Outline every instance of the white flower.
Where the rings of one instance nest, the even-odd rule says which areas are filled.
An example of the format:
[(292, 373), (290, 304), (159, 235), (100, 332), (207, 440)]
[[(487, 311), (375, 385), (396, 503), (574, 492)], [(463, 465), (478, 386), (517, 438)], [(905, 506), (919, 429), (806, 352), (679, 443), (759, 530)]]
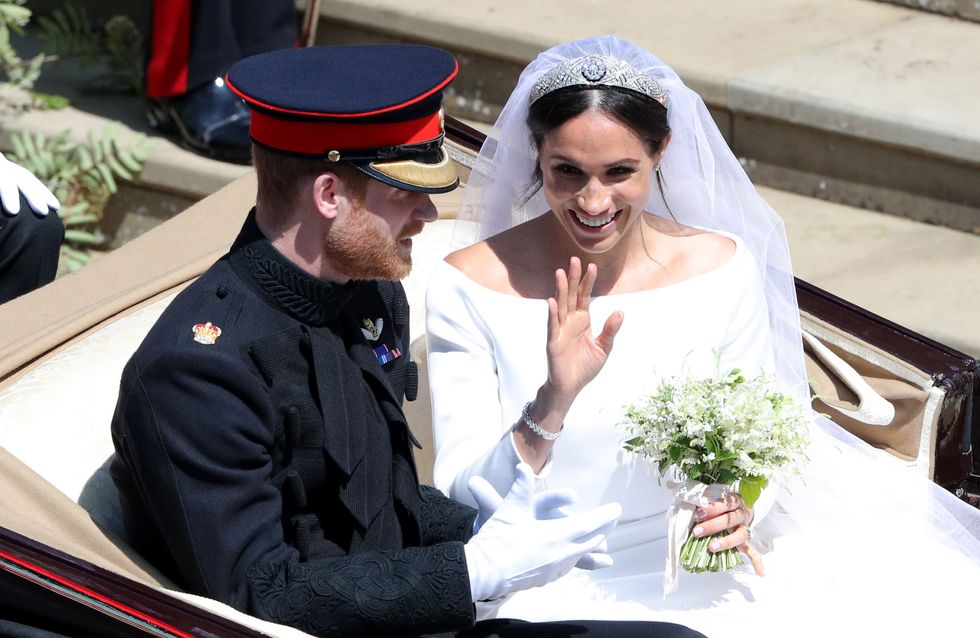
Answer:
[(805, 457), (809, 424), (804, 411), (787, 395), (780, 392), (771, 378), (763, 376), (747, 379), (737, 370), (725, 373), (717, 370), (713, 377), (699, 378), (688, 376), (662, 380), (645, 402), (627, 408), (626, 423), (633, 435), (626, 447), (657, 462), (662, 476), (673, 463), (689, 478), (733, 483), (748, 477), (771, 477), (799, 471), (799, 464)]

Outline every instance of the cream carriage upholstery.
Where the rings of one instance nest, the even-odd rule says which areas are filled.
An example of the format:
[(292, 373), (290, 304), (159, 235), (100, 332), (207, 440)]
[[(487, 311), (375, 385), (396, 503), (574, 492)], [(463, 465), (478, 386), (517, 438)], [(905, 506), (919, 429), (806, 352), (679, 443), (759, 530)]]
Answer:
[(869, 343), (859, 340), (833, 325), (802, 312), (801, 321), (804, 332), (805, 363), (816, 410), (824, 413), (835, 422), (872, 445), (888, 458), (929, 479), (935, 478), (935, 464), (938, 434), (947, 392), (934, 382), (930, 374)]

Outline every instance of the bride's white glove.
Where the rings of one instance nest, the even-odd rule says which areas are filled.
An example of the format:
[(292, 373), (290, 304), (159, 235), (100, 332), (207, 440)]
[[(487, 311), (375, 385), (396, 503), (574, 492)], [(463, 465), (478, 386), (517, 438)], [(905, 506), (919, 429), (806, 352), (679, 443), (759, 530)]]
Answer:
[(8, 160), (0, 152), (0, 204), (6, 212), (12, 215), (18, 214), (20, 210), (20, 193), (24, 196), (32, 210), (39, 215), (44, 216), (51, 211), (57, 211), (60, 207), (58, 200), (40, 180), (28, 170)]
[(494, 500), (501, 499), (492, 514), (464, 547), (473, 600), (492, 600), (513, 592), (545, 584), (565, 574), (581, 561), (583, 565), (599, 567), (609, 564), (610, 560), (584, 557), (604, 550), (605, 537), (613, 528), (621, 512), (620, 504), (612, 503), (581, 513), (570, 513), (563, 508), (575, 501), (575, 494), (568, 490), (550, 490), (534, 496), (534, 477), (530, 467), (524, 463), (517, 465), (517, 477), (506, 497), (500, 499), (493, 487), (483, 477), (472, 477), (468, 487), (479, 505), (482, 501), (488, 508)]

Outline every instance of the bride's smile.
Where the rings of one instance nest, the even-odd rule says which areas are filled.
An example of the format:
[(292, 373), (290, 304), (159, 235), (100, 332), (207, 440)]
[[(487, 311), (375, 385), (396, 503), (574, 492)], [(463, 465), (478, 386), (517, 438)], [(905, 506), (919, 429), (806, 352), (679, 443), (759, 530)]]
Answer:
[(581, 251), (592, 253), (602, 253), (611, 250), (632, 232), (648, 197), (657, 149), (651, 149), (628, 127), (609, 115), (593, 110), (588, 110), (566, 122), (544, 137), (541, 144), (540, 161), (545, 199), (568, 235)]

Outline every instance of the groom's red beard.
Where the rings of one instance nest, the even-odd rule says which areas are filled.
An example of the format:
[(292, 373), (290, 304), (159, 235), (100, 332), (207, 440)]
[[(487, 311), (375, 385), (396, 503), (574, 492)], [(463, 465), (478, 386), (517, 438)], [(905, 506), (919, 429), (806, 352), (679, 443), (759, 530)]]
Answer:
[(356, 203), (342, 228), (332, 228), (324, 240), (326, 252), (332, 264), (342, 273), (352, 279), (367, 280), (399, 280), (404, 278), (410, 273), (412, 265), (411, 255), (403, 256), (398, 241), (421, 233), (424, 227), (424, 222), (415, 219), (403, 230), (396, 241), (371, 222), (375, 221), (365, 211), (362, 205)]

